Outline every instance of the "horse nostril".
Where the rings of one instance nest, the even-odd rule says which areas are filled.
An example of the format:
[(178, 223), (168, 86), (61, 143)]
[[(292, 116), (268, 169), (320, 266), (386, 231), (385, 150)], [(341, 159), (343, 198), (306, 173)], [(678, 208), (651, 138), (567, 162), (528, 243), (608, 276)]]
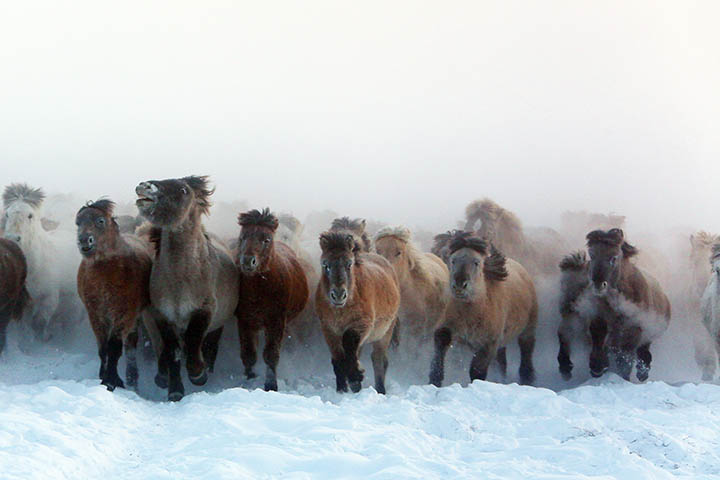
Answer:
[(601, 283), (601, 287), (603, 290), (607, 288), (608, 284), (608, 283), (609, 282), (605, 281)]
[(253, 267), (254, 267), (258, 264), (257, 263), (256, 257), (251, 257), (250, 261), (250, 265)]
[(465, 280), (462, 284), (461, 288), (464, 289), (466, 289), (468, 286), (468, 282), (466, 281)]

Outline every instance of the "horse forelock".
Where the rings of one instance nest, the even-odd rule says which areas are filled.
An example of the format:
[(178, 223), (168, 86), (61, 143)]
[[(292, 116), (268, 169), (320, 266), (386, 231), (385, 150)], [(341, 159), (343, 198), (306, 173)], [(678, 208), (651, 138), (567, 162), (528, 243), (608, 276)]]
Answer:
[(84, 210), (89, 209), (95, 209), (100, 211), (106, 216), (112, 218), (114, 214), (114, 209), (116, 205), (112, 200), (106, 199), (100, 199), (95, 201), (88, 201), (78, 212), (78, 214)]
[(211, 206), (210, 197), (215, 192), (215, 188), (210, 188), (209, 183), (209, 176), (199, 176), (193, 175), (191, 176), (181, 178), (193, 191), (195, 195), (196, 202), (202, 213), (208, 214)]
[(46, 196), (42, 188), (33, 188), (25, 183), (13, 183), (5, 187), (3, 194), (3, 203), (5, 208), (7, 208), (14, 203), (19, 201), (26, 203), (35, 209), (38, 209), (42, 204)]
[(279, 227), (279, 220), (274, 214), (270, 212), (269, 208), (264, 208), (262, 211), (255, 209), (239, 214), (238, 221), (239, 225), (243, 227), (254, 226), (266, 227), (274, 231)]
[(472, 232), (461, 231), (455, 235), (450, 243), (449, 248), (451, 255), (460, 249), (467, 248), (474, 250), (484, 256), (488, 254), (488, 243), (482, 238), (477, 236)]
[(411, 234), (410, 230), (406, 227), (402, 226), (398, 226), (394, 227), (383, 227), (376, 233), (375, 238), (376, 242), (382, 238), (388, 237), (392, 237), (397, 239), (405, 243), (409, 243), (411, 239)]

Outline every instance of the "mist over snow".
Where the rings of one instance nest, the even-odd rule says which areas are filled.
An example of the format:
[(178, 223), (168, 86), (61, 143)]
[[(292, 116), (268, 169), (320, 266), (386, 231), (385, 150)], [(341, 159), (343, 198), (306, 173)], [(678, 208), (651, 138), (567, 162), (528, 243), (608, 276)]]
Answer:
[(585, 476), (607, 478), (720, 478), (720, 385), (702, 382), (695, 352), (712, 355), (712, 341), (701, 323), (698, 294), (692, 292), (689, 235), (699, 230), (720, 233), (720, 159), (720, 4), (712, 1), (567, 2), (421, 1), (202, 2), (176, 1), (109, 3), (31, 1), (5, 3), (0, 12), (0, 187), (20, 181), (45, 190), (44, 216), (66, 233), (75, 231), (74, 215), (86, 201), (106, 196), (117, 202), (116, 214), (136, 216), (134, 186), (145, 180), (208, 174), (216, 190), (206, 227), (226, 240), (238, 237), (237, 213), (254, 207), (295, 214), (306, 225), (300, 244), (318, 269), (318, 235), (335, 216), (365, 217), (371, 234), (383, 225), (407, 225), (424, 248), (433, 235), (460, 226), (467, 203), (486, 196), (517, 215), (525, 227), (550, 227), (560, 231), (573, 249), (582, 248), (585, 231), (563, 230), (562, 212), (581, 211), (625, 215), (625, 235), (640, 251), (637, 261), (659, 279), (673, 306), (669, 329), (652, 346), (653, 361), (648, 384), (626, 383), (614, 374), (591, 380), (587, 363), (588, 348), (579, 339), (573, 350), (573, 379), (565, 383), (558, 372), (559, 274), (535, 278), (540, 307), (535, 358), (537, 388), (518, 386), (519, 348), (509, 344), (506, 382), (493, 365), (487, 382), (467, 382), (471, 352), (457, 345), (449, 351), (443, 389), (427, 385), (433, 346), (391, 352), (386, 397), (374, 392), (369, 349), (362, 353), (366, 379), (359, 394), (337, 394), (328, 348), (317, 331), (310, 350), (283, 348), (278, 371), (279, 392), (263, 392), (261, 379), (244, 379), (235, 324), (224, 330), (216, 370), (205, 387), (192, 386), (183, 372), (187, 395), (178, 405), (165, 403), (166, 393), (152, 382), (157, 367), (151, 355), (141, 357), (139, 390), (107, 392), (99, 383), (97, 347), (88, 322), (60, 331), (47, 343), (35, 341), (27, 325), (11, 323), (6, 350), (0, 356), (0, 478), (549, 478)]

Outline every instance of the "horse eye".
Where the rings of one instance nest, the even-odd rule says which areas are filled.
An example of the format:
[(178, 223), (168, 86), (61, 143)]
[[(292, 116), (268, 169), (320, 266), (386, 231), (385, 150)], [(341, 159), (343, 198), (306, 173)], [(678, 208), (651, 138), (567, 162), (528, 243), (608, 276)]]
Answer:
[(397, 257), (399, 257), (401, 254), (401, 252), (399, 251), (394, 255)]
[(32, 213), (28, 215), (28, 219), (32, 219), (33, 218), (33, 214)]
[(476, 267), (480, 265), (480, 262), (476, 260), (475, 259), (474, 264)]
[(182, 190), (181, 188), (183, 195), (187, 195), (188, 192), (186, 188), (184, 187), (182, 187)]
[(105, 222), (104, 218), (98, 218), (97, 222), (98, 224), (98, 225), (102, 226), (106, 223)]

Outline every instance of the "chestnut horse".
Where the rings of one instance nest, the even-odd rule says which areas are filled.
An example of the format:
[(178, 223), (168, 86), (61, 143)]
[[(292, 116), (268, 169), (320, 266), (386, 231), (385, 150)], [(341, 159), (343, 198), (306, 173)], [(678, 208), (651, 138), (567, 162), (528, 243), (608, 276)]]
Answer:
[(190, 176), (185, 178), (142, 182), (135, 188), (139, 199), (135, 202), (140, 212), (154, 227), (151, 235), (155, 241), (156, 252), (150, 279), (150, 297), (162, 342), (162, 352), (158, 361), (158, 374), (155, 382), (161, 387), (167, 387), (169, 401), (179, 401), (185, 394), (180, 372), (183, 349), (186, 355), (186, 367), (190, 381), (196, 385), (204, 385), (208, 378), (208, 372), (213, 370), (223, 326), (234, 316), (238, 298), (238, 277), (237, 270), (228, 250), (217, 237), (207, 234), (203, 226), (201, 217), (209, 212), (210, 198), (213, 192), (208, 186), (207, 177)]
[(262, 358), (267, 366), (264, 389), (277, 391), (277, 368), (281, 348), (287, 324), (301, 313), (308, 302), (309, 290), (306, 276), (293, 250), (287, 244), (273, 240), (279, 223), (276, 216), (265, 208), (263, 211), (253, 210), (240, 215), (238, 221), (241, 227), (238, 243), (238, 253), (236, 261), (239, 271), (239, 298), (236, 310), (237, 323), (241, 349), (241, 356), (245, 369), (245, 373), (248, 378), (256, 377), (252, 369), (257, 359), (256, 348), (259, 330), (263, 329), (265, 333), (265, 345)]
[[(567, 258), (560, 265), (564, 272), (562, 312), (564, 319), (559, 331), (560, 347), (558, 355), (559, 367), (564, 378), (570, 378), (572, 367), (570, 359), (569, 322), (576, 322), (589, 333), (592, 343), (592, 349), (589, 360), (590, 372), (595, 377), (601, 376), (609, 367), (609, 352), (614, 356), (618, 373), (626, 380), (630, 379), (633, 360), (636, 360), (636, 376), (641, 382), (648, 379), (652, 357), (650, 350), (651, 343), (666, 331), (670, 320), (671, 310), (669, 300), (656, 280), (636, 266), (631, 260), (639, 251), (626, 242), (623, 231), (617, 227), (608, 231), (596, 230), (587, 234), (588, 262), (581, 253)], [(583, 303), (587, 303), (581, 308), (577, 307)]]
[(385, 377), (388, 364), (387, 350), (391, 340), (400, 302), (400, 294), (397, 277), (393, 268), (387, 260), (380, 255), (362, 252), (356, 236), (345, 232), (324, 232), (320, 237), (322, 276), (315, 295), (316, 308), (324, 335), (331, 353), (338, 392), (347, 392), (348, 382), (353, 392), (359, 392), (364, 375), (358, 359), (362, 345), (373, 342), (372, 359), (376, 388), (379, 393), (385, 393)]
[(24, 255), (19, 245), (12, 241), (0, 238), (0, 354), (6, 345), (6, 330), (10, 320), (19, 320), (30, 299), (25, 284), (27, 273), (27, 263)]
[(449, 248), (450, 280), (451, 297), (446, 312), (444, 321), (435, 332), (435, 354), (431, 365), (430, 382), (439, 387), (444, 379), (444, 361), (446, 353), (455, 335), (475, 352), (470, 367), (470, 380), (486, 380), (489, 364), (496, 356), (504, 377), (507, 365), (505, 345), (516, 338), (520, 348), (521, 359), (519, 369), (520, 383), (533, 384), (535, 376), (532, 358), (535, 342), (535, 334), (538, 312), (538, 303), (534, 285), (529, 273), (518, 263), (505, 257), (483, 239), (476, 237), (471, 231), (456, 235)]
[(119, 225), (113, 216), (115, 203), (109, 200), (104, 199), (84, 205), (76, 215), (78, 247), (83, 258), (80, 264), (77, 275), (78, 291), (88, 313), (90, 322), (96, 338), (101, 365), (99, 375), (102, 384), (110, 391), (125, 386), (118, 374), (117, 365), (124, 348), (127, 362), (126, 379), (128, 387), (136, 387), (138, 378), (136, 351), (138, 336), (138, 318), (150, 306), (149, 283), (152, 264), (150, 246), (133, 235), (120, 233)]

